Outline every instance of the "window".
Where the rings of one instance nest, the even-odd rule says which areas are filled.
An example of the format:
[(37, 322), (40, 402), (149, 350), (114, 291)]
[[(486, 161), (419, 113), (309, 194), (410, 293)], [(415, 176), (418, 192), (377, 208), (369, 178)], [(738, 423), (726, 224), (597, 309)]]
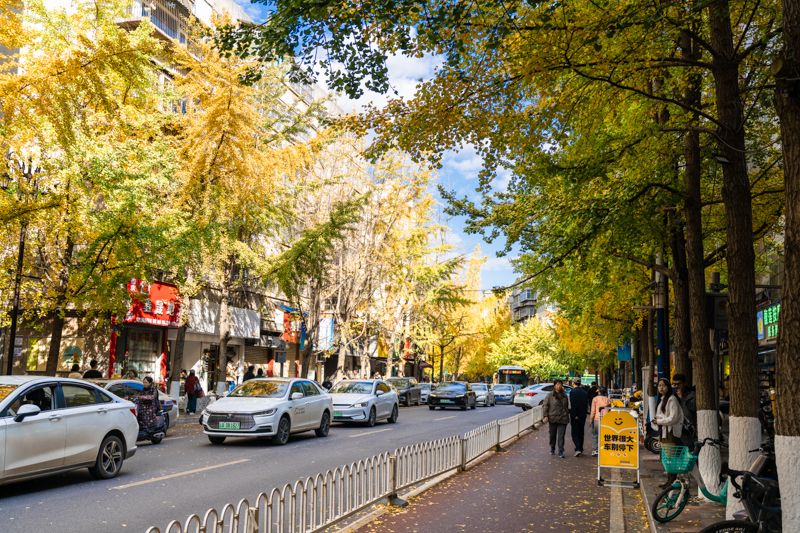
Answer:
[(549, 385), (542, 388), (543, 391), (549, 391), (547, 392), (553, 391), (554, 387), (553, 385)]
[(47, 385), (34, 388), (26, 392), (15, 400), (7, 409), (6, 416), (15, 416), (19, 408), (23, 405), (30, 404), (38, 406), (41, 411), (51, 411), (54, 407), (54, 385)]
[(377, 390), (383, 392), (383, 393), (387, 393), (391, 391), (391, 389), (387, 384), (383, 383), (379, 383), (377, 386)]
[(128, 391), (123, 383), (118, 383), (108, 387), (108, 391), (124, 399), (128, 399)]
[(305, 395), (301, 382), (294, 382), (291, 387), (290, 396), (296, 393), (300, 393)]
[(302, 384), (305, 390), (305, 395), (307, 396), (311, 396), (318, 395), (321, 393), (320, 392), (314, 384), (308, 381), (303, 381)]
[(64, 399), (65, 407), (70, 408), (81, 407), (96, 404), (97, 400), (95, 390), (76, 385), (66, 385), (62, 385), (62, 392)]
[(113, 398), (104, 392), (98, 392), (97, 394), (99, 399), (99, 403), (111, 403), (114, 401)]

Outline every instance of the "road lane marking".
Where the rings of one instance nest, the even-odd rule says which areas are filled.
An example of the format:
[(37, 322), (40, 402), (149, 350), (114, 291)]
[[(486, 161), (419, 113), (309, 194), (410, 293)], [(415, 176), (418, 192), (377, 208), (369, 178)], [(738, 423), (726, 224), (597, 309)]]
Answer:
[(242, 463), (251, 461), (249, 459), (242, 459), (234, 461), (181, 472), (158, 477), (113, 487), (108, 490), (121, 490), (161, 481), (194, 474), (210, 470)]
[(433, 419), (435, 421), (439, 421), (451, 419), (456, 418), (456, 416), (454, 415), (452, 416), (450, 416)]
[(382, 429), (370, 431), (354, 435), (350, 435), (349, 438), (355, 438), (359, 437), (378, 433), (392, 430), (392, 428), (384, 428), (386, 429)]

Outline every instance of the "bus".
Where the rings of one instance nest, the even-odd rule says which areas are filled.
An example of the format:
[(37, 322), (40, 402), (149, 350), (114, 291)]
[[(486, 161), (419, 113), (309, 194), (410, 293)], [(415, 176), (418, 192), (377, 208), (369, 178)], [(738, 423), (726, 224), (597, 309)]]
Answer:
[(510, 365), (508, 366), (500, 366), (495, 376), (495, 384), (504, 384), (519, 385), (520, 387), (524, 387), (528, 385), (529, 378), (528, 373), (523, 367)]

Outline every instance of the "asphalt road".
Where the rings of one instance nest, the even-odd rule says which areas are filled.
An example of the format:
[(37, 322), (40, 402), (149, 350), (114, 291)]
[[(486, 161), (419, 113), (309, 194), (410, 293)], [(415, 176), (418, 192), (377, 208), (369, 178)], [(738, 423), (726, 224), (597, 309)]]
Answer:
[(124, 464), (122, 473), (114, 480), (94, 481), (86, 470), (0, 487), (0, 532), (80, 532), (143, 531), (154, 525), (164, 529), (172, 519), (184, 520), (192, 513), (202, 514), (210, 507), (220, 508), (226, 503), (236, 503), (242, 498), (254, 499), (257, 494), (296, 480), (398, 447), (463, 433), (492, 420), (516, 415), (520, 409), (507, 405), (493, 407), (464, 411), (457, 410), (431, 411), (425, 406), (401, 408), (398, 424), (380, 423), (373, 427), (333, 425), (327, 438), (315, 438), (313, 431), (294, 436), (286, 446), (277, 446), (257, 439), (230, 439), (220, 446), (211, 445), (198, 424), (181, 424), (171, 430), (167, 438), (159, 445), (141, 444), (136, 455)]

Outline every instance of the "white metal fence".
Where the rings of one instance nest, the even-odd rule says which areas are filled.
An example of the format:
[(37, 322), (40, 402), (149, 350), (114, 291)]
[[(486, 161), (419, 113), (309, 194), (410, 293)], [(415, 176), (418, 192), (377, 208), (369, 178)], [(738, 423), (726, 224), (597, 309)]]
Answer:
[[(209, 508), (202, 517), (196, 513), (188, 517), (185, 522), (171, 521), (163, 533), (307, 533), (319, 531), (364, 509), (377, 501), (388, 498), (392, 501), (400, 490), (455, 469), (465, 469), (469, 463), (488, 451), (496, 449), (542, 420), (542, 407), (536, 407), (506, 419), (496, 420), (474, 429), (462, 436), (454, 436), (405, 447), (365, 459), (259, 494), (253, 503), (244, 498), (236, 504), (227, 504), (219, 511)], [(146, 533), (161, 533), (161, 529), (152, 526)]]

